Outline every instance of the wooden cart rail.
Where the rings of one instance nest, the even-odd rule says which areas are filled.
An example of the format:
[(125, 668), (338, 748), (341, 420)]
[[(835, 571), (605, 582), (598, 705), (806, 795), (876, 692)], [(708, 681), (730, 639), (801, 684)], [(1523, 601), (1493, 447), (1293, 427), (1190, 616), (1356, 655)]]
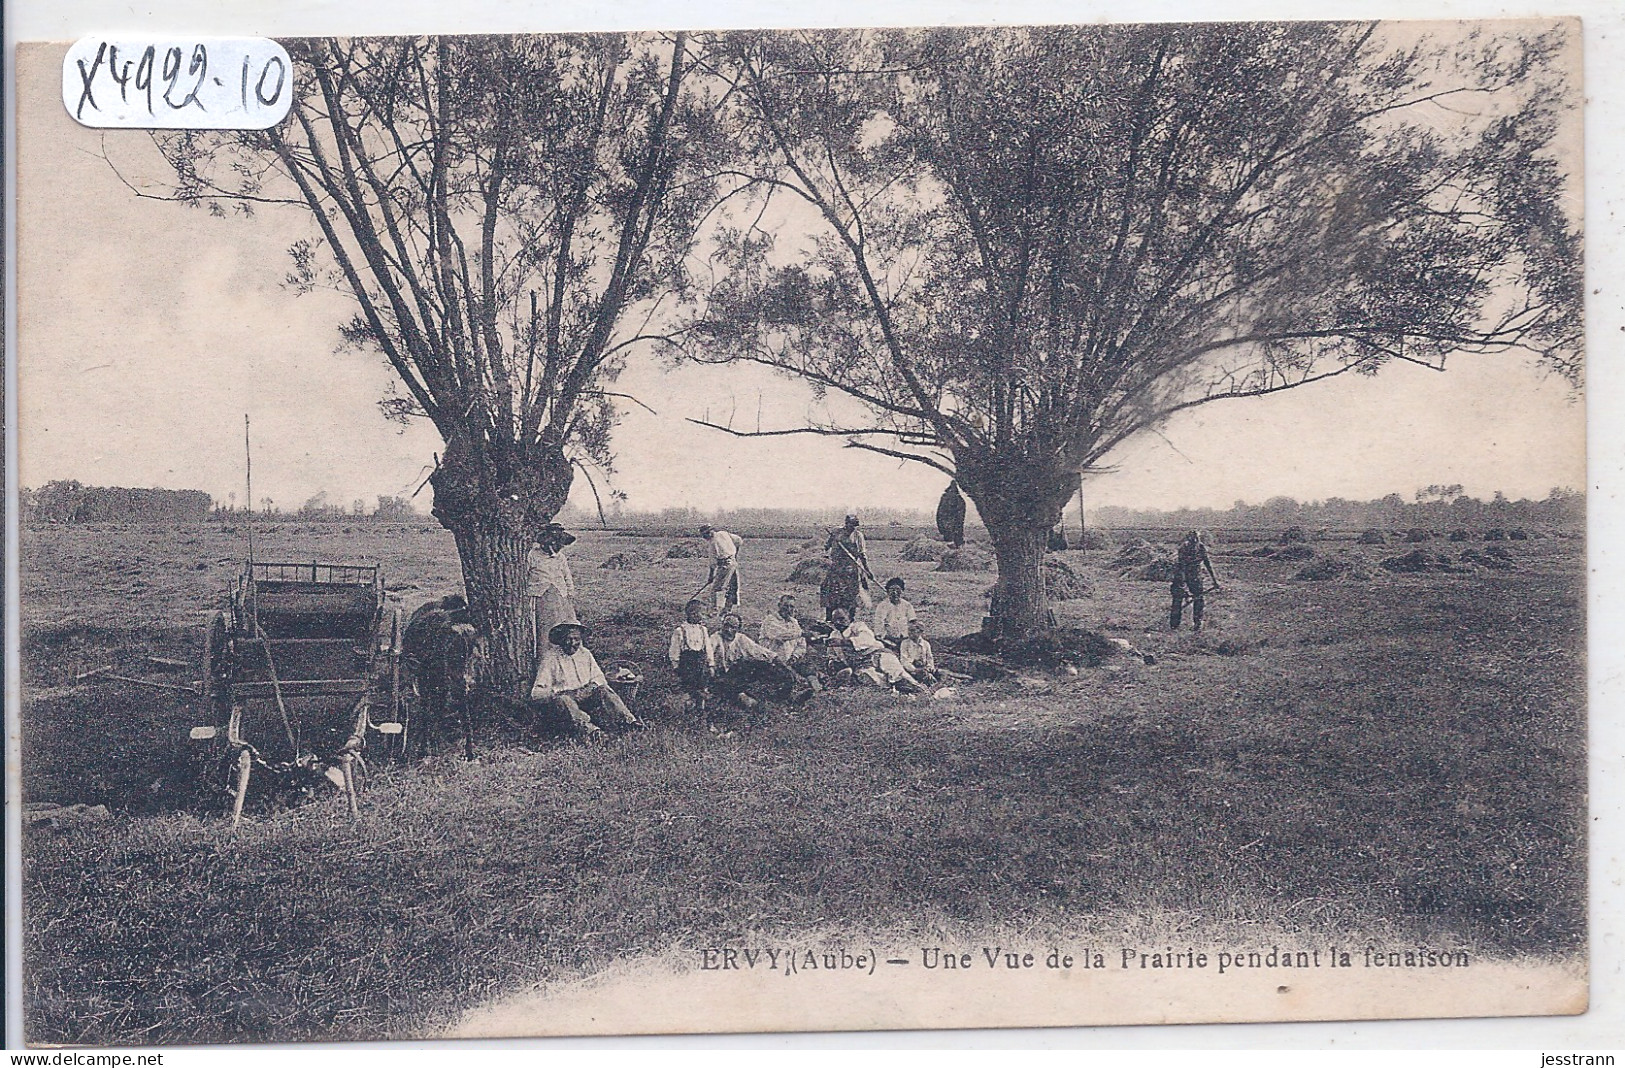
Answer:
[(404, 749), (406, 714), (400, 686), (401, 614), (386, 603), (380, 565), (309, 562), (248, 562), (227, 605), (205, 629), (202, 691), (209, 700), (214, 722), (193, 728), (189, 737), (211, 745), (231, 767), (232, 823), (240, 821), (251, 776), (256, 765), (278, 773), (316, 771), (340, 779), (353, 816), (358, 812), (356, 792), (367, 768), (362, 754), (371, 731), (384, 736), (392, 747)]
[(367, 679), (346, 678), (342, 679), (304, 679), (255, 681), (229, 684), (229, 694), (235, 699), (240, 700), (252, 698), (274, 698), (279, 690), (283, 697), (352, 696), (366, 693), (371, 685)]
[(252, 567), (252, 577), (255, 582), (303, 582), (340, 585), (372, 585), (376, 583), (379, 571), (379, 565), (342, 565), (313, 562), (306, 563), (280, 562), (253, 562)]

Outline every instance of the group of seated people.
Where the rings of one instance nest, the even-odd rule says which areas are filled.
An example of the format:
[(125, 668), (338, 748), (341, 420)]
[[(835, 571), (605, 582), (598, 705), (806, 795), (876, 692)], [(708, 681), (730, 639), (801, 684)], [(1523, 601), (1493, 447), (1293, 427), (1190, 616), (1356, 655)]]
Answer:
[(831, 610), (828, 622), (803, 621), (797, 614), (794, 594), (783, 594), (775, 611), (760, 622), (757, 640), (744, 633), (740, 613), (730, 610), (717, 619), (718, 632), (711, 634), (704, 621), (705, 603), (697, 599), (687, 603), (684, 620), (673, 629), (668, 651), (670, 665), (695, 709), (705, 712), (712, 698), (719, 698), (751, 713), (758, 712), (764, 699), (777, 699), (799, 706), (825, 685), (871, 685), (909, 694), (920, 693), (941, 679), (925, 629), (911, 604), (903, 598), (905, 580), (896, 577), (886, 583), (886, 599), (875, 606), (872, 626), (844, 607)]
[[(943, 678), (914, 607), (904, 598), (905, 580), (894, 577), (885, 584), (886, 597), (875, 606), (872, 625), (856, 618), (856, 605), (829, 608), (826, 622), (800, 619), (793, 594), (781, 596), (776, 611), (761, 621), (756, 639), (745, 633), (738, 606), (737, 554), (741, 538), (704, 528), (730, 581), (719, 583), (716, 562), (707, 586), (717, 591), (715, 632), (706, 625), (707, 602), (697, 597), (686, 604), (684, 620), (671, 632), (669, 663), (692, 706), (704, 713), (713, 699), (754, 715), (768, 699), (799, 706), (826, 685), (873, 685), (913, 695)], [(603, 738), (606, 731), (639, 731), (647, 725), (630, 710), (585, 643), (591, 632), (575, 616), (574, 583), (561, 550), (576, 539), (557, 524), (548, 524), (531, 555), (529, 585), (538, 644), (535, 675), (528, 693), (531, 706), (586, 738)], [(857, 525), (849, 516), (849, 531)]]
[(711, 695), (726, 697), (748, 712), (758, 712), (763, 698), (777, 698), (797, 705), (805, 702), (815, 691), (814, 684), (794, 669), (799, 658), (785, 653), (795, 642), (806, 648), (798, 626), (793, 638), (754, 640), (741, 630), (742, 620), (738, 612), (729, 609), (718, 618), (718, 632), (711, 634), (704, 622), (704, 603), (696, 599), (686, 604), (684, 621), (674, 628), (668, 650), (670, 665), (696, 708), (704, 712)]

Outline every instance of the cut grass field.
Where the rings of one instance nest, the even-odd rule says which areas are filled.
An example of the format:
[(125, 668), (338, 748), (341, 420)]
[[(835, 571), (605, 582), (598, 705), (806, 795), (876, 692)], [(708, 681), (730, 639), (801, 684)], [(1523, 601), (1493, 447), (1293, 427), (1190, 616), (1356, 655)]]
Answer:
[[(599, 658), (632, 658), (650, 669), (642, 710), (659, 729), (603, 748), (488, 743), (472, 766), (451, 755), (375, 774), (359, 823), (328, 801), (252, 820), (239, 831), (183, 808), (186, 699), (111, 683), (71, 686), (72, 672), (147, 656), (193, 657), (198, 625), (235, 575), (240, 544), (213, 527), (187, 531), (136, 528), (26, 532), (22, 557), (25, 799), (108, 804), (110, 818), (33, 828), (25, 841), (26, 1025), (31, 1042), (135, 1043), (395, 1037), (433, 1033), (494, 996), (721, 939), (860, 929), (907, 938), (1013, 930), (1303, 938), (1334, 932), (1463, 948), (1480, 957), (1567, 957), (1584, 950), (1584, 550), (1572, 541), (1518, 545), (1515, 572), (1380, 576), (1371, 582), (1293, 582), (1299, 564), (1222, 554), (1208, 633), (1166, 632), (1166, 584), (1122, 579), (1075, 552), (1096, 596), (1057, 606), (1062, 621), (1130, 639), (1157, 660), (965, 686), (950, 700), (905, 700), (874, 693), (820, 696), (801, 713), (725, 739), (710, 735), (665, 701), (664, 643), (681, 604), (704, 577), (704, 560), (683, 559), (625, 572), (595, 566), (630, 545), (664, 553), (668, 540), (584, 535), (571, 554)], [(405, 607), (458, 586), (450, 537), (433, 528), (288, 526), (261, 531), (261, 555), (380, 562)], [(993, 576), (899, 562), (900, 543), (872, 542), (879, 575), (904, 575), (911, 598), (939, 636), (974, 630)], [(752, 539), (743, 558), (747, 615), (763, 614), (786, 586), (798, 542)], [(816, 588), (794, 587), (806, 612), (816, 611)]]

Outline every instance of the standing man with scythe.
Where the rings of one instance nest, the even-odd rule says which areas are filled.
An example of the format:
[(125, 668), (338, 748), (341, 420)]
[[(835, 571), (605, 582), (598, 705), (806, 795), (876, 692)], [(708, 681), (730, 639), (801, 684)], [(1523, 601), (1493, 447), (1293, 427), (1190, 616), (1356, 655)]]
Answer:
[(1198, 632), (1202, 629), (1205, 604), (1205, 593), (1203, 581), (1203, 568), (1212, 580), (1212, 589), (1217, 591), (1220, 586), (1206, 548), (1205, 531), (1193, 530), (1183, 539), (1178, 548), (1171, 584), (1170, 630), (1178, 630), (1182, 622), (1184, 602), (1188, 599), (1192, 607), (1193, 630)]
[(845, 517), (844, 529), (830, 533), (826, 541), (826, 552), (829, 557), (830, 566), (820, 589), (820, 600), (828, 621), (835, 609), (845, 609), (849, 619), (856, 618), (859, 605), (867, 598), (866, 585), (875, 582), (867, 560), (865, 541), (859, 529), (859, 518), (850, 514)]
[(708, 542), (712, 553), (712, 560), (707, 582), (695, 596), (709, 592), (714, 602), (715, 611), (719, 614), (738, 607), (741, 597), (741, 585), (738, 564), (738, 555), (744, 540), (736, 534), (714, 528), (706, 523), (699, 528), (699, 535)]

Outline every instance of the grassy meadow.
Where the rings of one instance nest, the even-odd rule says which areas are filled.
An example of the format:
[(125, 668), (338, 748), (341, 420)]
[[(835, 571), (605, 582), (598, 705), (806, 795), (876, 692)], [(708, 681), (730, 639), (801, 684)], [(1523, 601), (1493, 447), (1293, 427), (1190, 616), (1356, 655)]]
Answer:
[[(111, 525), (24, 531), (21, 557), (24, 801), (108, 805), (108, 818), (35, 823), (24, 840), (25, 1018), (30, 1042), (116, 1044), (423, 1036), (451, 1025), (466, 1009), (533, 983), (587, 976), (614, 964), (726, 939), (854, 929), (905, 939), (998, 931), (1303, 938), (1338, 932), (1459, 947), (1484, 957), (1571, 957), (1585, 946), (1584, 545), (1554, 538), (1511, 545), (1515, 570), (1297, 582), (1301, 565), (1250, 556), (1246, 545), (1222, 546), (1213, 559), (1223, 581), (1202, 636), (1166, 630), (1167, 584), (1119, 577), (1105, 552), (1068, 553), (1095, 595), (1055, 606), (1061, 622), (1131, 640), (1156, 662), (1119, 659), (1073, 676), (1033, 671), (932, 699), (842, 691), (723, 738), (708, 732), (673, 702), (664, 646), (682, 604), (705, 578), (704, 559), (672, 559), (625, 571), (598, 567), (610, 554), (643, 548), (662, 558), (674, 539), (586, 532), (570, 552), (599, 660), (632, 659), (649, 674), (638, 709), (657, 729), (600, 748), (493, 735), (470, 765), (451, 748), (415, 767), (376, 768), (356, 823), (336, 798), (248, 820), (241, 829), (189, 807), (185, 733), (196, 712), (187, 696), (104, 681), (73, 685), (74, 674), (110, 664), (159, 679), (152, 657), (196, 661), (201, 627), (240, 569), (242, 532)], [(259, 557), (382, 563), (390, 593), (405, 609), (461, 586), (451, 536), (431, 526), (363, 523), (273, 524), (259, 529)], [(943, 573), (898, 559), (903, 541), (874, 538), (869, 547), (879, 576), (900, 575), (935, 637), (976, 630), (993, 573)], [(747, 619), (760, 618), (787, 588), (817, 615), (817, 588), (786, 583), (811, 531), (798, 538), (749, 538), (742, 559)], [(1414, 547), (1368, 548), (1373, 560)]]

